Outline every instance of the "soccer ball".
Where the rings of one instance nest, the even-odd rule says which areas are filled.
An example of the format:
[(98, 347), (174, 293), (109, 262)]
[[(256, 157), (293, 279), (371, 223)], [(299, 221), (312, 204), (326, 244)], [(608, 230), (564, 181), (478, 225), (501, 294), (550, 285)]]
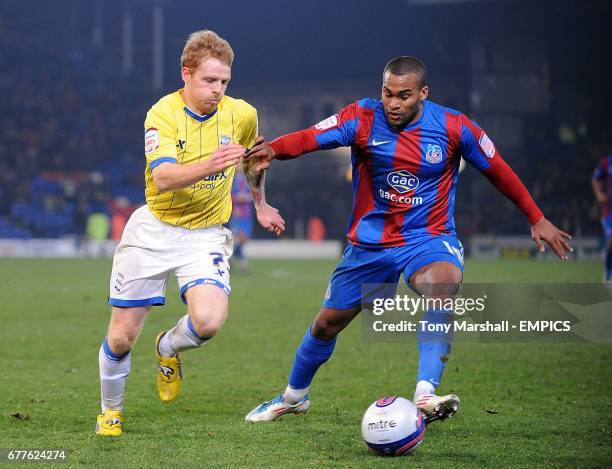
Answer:
[(377, 454), (385, 456), (401, 456), (413, 452), (422, 442), (425, 431), (425, 424), (422, 415), (411, 401), (402, 397), (388, 396), (378, 400), (371, 404), (364, 414), (361, 426), (363, 439), (368, 447)]

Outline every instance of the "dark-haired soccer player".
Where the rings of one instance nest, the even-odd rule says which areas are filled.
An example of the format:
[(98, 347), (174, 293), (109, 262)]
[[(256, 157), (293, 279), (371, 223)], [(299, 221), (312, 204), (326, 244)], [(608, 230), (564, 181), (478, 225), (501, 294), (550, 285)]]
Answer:
[(602, 208), (602, 224), (606, 240), (606, 252), (604, 276), (604, 282), (612, 282), (612, 201), (610, 197), (612, 190), (612, 154), (601, 160), (595, 170), (592, 181), (592, 186), (597, 200), (600, 204)]
[[(544, 250), (543, 241), (549, 244), (560, 258), (567, 259), (565, 251), (572, 250), (566, 240), (571, 237), (558, 229), (545, 218), (518, 177), (504, 161), (484, 130), (461, 113), (428, 101), (428, 87), (425, 65), (414, 57), (400, 57), (390, 61), (383, 71), (382, 100), (362, 99), (310, 128), (283, 136), (269, 143), (261, 141), (246, 155), (266, 165), (271, 159), (290, 159), (315, 150), (352, 146), (354, 205), (347, 229), (349, 244), (331, 279), (322, 308), (297, 349), (286, 390), (275, 398), (256, 407), (246, 417), (246, 421), (271, 421), (286, 413), (305, 413), (310, 407), (309, 388), (317, 369), (330, 358), (338, 335), (362, 309), (362, 284), (397, 284), (401, 273), (416, 292), (436, 297), (446, 294), (444, 285), (456, 291), (463, 278), (463, 248), (456, 235), (453, 217), (456, 181), (461, 156), (487, 176), (497, 189), (516, 204), (531, 224), (531, 235), (540, 251)], [(419, 364), (414, 402), (429, 422), (448, 418), (458, 410), (459, 400), (456, 395), (436, 396), (434, 390), (439, 384), (451, 346), (451, 334), (433, 333), (423, 330), (418, 332)], [(430, 323), (447, 323), (452, 312), (443, 310), (426, 311), (424, 320)]]

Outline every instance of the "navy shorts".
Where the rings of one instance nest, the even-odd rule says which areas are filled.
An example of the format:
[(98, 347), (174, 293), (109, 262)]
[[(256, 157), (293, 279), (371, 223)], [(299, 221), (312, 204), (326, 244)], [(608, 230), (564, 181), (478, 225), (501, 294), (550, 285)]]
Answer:
[(362, 284), (384, 284), (392, 286), (392, 293), (387, 286), (384, 296), (393, 296), (401, 273), (407, 282), (411, 275), (421, 268), (431, 263), (441, 261), (453, 264), (463, 272), (463, 248), (459, 240), (453, 236), (430, 236), (421, 237), (406, 246), (373, 249), (350, 244), (347, 247), (329, 282), (323, 306), (327, 308), (340, 309), (354, 308), (362, 303)]

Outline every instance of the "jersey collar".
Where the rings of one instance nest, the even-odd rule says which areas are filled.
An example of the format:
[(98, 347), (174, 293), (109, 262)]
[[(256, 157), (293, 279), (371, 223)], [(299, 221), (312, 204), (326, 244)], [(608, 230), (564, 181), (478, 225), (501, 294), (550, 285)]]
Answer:
[(202, 115), (200, 115), (196, 113), (190, 109), (185, 105), (184, 108), (185, 113), (191, 117), (192, 118), (200, 122), (204, 122), (208, 120), (214, 116), (217, 112), (218, 111), (218, 107), (212, 112), (208, 114)]

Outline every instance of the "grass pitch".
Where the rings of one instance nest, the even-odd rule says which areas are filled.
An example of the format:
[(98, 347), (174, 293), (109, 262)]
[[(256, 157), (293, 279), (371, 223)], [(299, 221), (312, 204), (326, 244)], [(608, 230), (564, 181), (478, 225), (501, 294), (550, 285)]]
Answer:
[[(313, 407), (307, 416), (289, 416), (269, 424), (254, 425), (243, 422), (244, 415), (262, 401), (284, 389), (294, 351), (319, 307), (334, 262), (312, 261), (254, 262), (252, 275), (233, 274), (230, 317), (223, 331), (203, 349), (182, 354), (185, 379), (181, 396), (174, 403), (164, 404), (157, 400), (154, 380), (153, 339), (160, 330), (171, 327), (184, 311), (175, 283), (171, 281), (166, 306), (154, 309), (133, 352), (132, 373), (127, 383), (125, 436), (114, 440), (94, 435), (95, 417), (99, 410), (97, 353), (107, 326), (110, 308), (105, 304), (111, 260), (24, 260), (0, 259), (0, 340), (3, 362), (0, 407), (0, 448), (69, 448), (68, 466), (115, 467), (296, 467), (313, 466), (358, 467), (411, 465), (417, 467), (610, 467), (612, 456), (612, 346), (585, 344), (502, 344), (456, 343), (440, 391), (458, 393), (463, 406), (456, 418), (429, 426), (422, 448), (408, 458), (380, 458), (368, 452), (360, 437), (360, 418), (370, 402), (383, 395), (398, 394), (411, 398), (416, 372), (417, 356), (415, 343), (364, 343), (361, 339), (361, 323), (358, 319), (341, 334), (334, 356), (317, 374), (311, 394)], [(466, 282), (512, 281), (517, 282), (599, 282), (600, 263), (507, 261), (487, 262), (467, 261)]]

